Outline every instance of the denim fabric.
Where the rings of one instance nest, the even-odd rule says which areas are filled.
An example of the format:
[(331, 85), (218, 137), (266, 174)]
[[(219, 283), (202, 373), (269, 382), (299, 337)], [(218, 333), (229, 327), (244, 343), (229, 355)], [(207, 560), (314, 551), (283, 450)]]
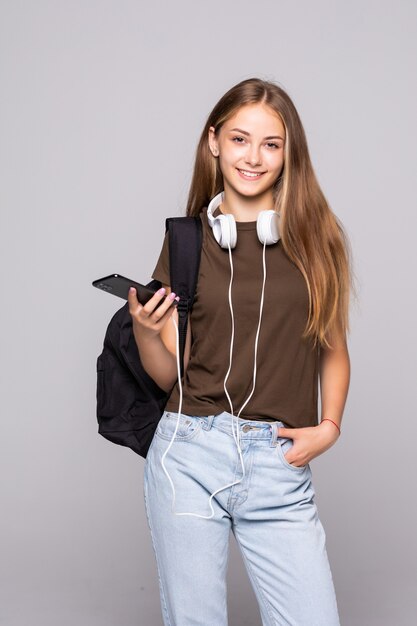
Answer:
[[(144, 470), (144, 494), (147, 517), (157, 564), (162, 613), (165, 626), (228, 626), (226, 578), (230, 529), (234, 534), (258, 601), (263, 626), (340, 626), (335, 591), (326, 548), (325, 532), (318, 516), (310, 464), (298, 468), (286, 461), (285, 454), (293, 444), (292, 438), (277, 437), (278, 426), (285, 426), (284, 422), (268, 422), (238, 418), (245, 475), (242, 481), (217, 493), (211, 501), (215, 514), (210, 520), (187, 515), (174, 515), (172, 508), (173, 495), (171, 486), (161, 464), (161, 459), (175, 431), (178, 413), (165, 411), (159, 423), (146, 458)], [(181, 415), (177, 434), (164, 462), (175, 487), (175, 511), (210, 515), (209, 496), (221, 487), (242, 478), (241, 462), (232, 430), (232, 415), (226, 411), (216, 415), (200, 416)]]

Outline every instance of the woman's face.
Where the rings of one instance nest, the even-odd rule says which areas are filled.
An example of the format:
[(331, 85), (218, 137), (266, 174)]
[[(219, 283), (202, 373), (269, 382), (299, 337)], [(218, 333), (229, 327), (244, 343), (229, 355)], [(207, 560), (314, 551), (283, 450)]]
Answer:
[(214, 133), (214, 127), (210, 127), (209, 134), (209, 143), (212, 153), (219, 158), (219, 164), (224, 180), (224, 189), (231, 188), (237, 193), (246, 196), (257, 196), (264, 193), (272, 192), (272, 187), (283, 168), (284, 156), (285, 128), (279, 116), (267, 105), (257, 103), (242, 106), (221, 128), (217, 138)]

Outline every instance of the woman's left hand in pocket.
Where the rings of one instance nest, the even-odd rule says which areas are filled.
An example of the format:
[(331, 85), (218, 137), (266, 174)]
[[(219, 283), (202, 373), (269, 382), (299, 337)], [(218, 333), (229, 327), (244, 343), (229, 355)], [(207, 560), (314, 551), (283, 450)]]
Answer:
[(293, 439), (293, 444), (291, 448), (285, 455), (286, 460), (292, 465), (297, 467), (306, 465), (314, 458), (325, 452), (336, 442), (340, 435), (335, 425), (328, 421), (324, 421), (317, 426), (312, 427), (294, 428), (290, 428), (278, 427), (278, 437), (284, 437)]

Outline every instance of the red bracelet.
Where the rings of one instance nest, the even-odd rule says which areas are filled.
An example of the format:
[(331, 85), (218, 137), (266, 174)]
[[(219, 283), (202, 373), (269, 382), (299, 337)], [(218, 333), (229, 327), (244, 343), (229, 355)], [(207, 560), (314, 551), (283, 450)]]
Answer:
[(339, 432), (340, 435), (341, 433), (341, 431), (339, 426), (332, 420), (328, 418), (325, 418), (321, 420), (321, 422), (324, 421), (330, 421), (338, 428)]

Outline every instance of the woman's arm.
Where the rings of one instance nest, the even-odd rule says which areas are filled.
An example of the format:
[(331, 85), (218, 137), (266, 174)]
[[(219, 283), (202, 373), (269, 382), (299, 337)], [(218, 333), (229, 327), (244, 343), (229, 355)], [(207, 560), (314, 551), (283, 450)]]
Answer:
[[(138, 349), (141, 362), (145, 370), (148, 374), (157, 384), (162, 389), (168, 393), (171, 391), (177, 379), (176, 336), (176, 330), (171, 320), (173, 317), (178, 327), (179, 323), (178, 316), (178, 311), (174, 309), (171, 316), (160, 330), (160, 333), (149, 339), (144, 340), (137, 331), (136, 327), (133, 323), (133, 332)], [(184, 376), (187, 369), (190, 356), (191, 340), (191, 328), (190, 313), (188, 313), (188, 321), (186, 339), (184, 353)], [(171, 292), (171, 289), (169, 285), (164, 285), (167, 297)]]
[[(329, 338), (329, 342), (334, 348), (321, 348), (320, 353), (320, 380), (321, 402), (321, 420), (328, 417), (340, 427), (349, 387), (350, 379), (350, 361), (346, 339), (340, 334), (335, 333)], [(330, 437), (338, 438), (339, 432), (334, 424), (329, 421), (321, 421), (319, 425), (321, 430), (327, 430)]]
[[(320, 349), (320, 362), (321, 420), (328, 418), (340, 426), (350, 381), (350, 361), (345, 338), (340, 335), (336, 337), (334, 336), (328, 340), (333, 348)], [(319, 426), (295, 428), (287, 428), (279, 427), (277, 436), (293, 438), (294, 442), (292, 447), (285, 455), (287, 461), (297, 467), (305, 465), (331, 447), (340, 436), (338, 428), (330, 421), (320, 421)]]

